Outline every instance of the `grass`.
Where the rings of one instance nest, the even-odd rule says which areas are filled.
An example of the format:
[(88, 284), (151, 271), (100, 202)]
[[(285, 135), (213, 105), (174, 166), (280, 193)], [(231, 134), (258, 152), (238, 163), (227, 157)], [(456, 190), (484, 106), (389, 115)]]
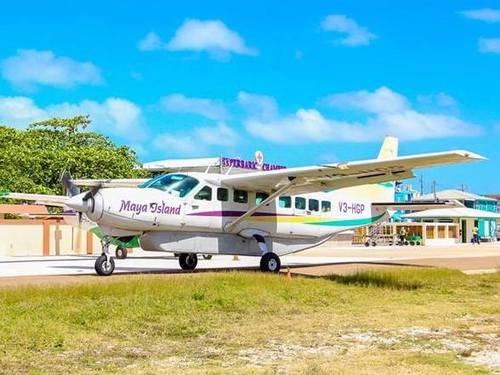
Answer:
[(116, 277), (104, 283), (98, 281), (64, 286), (10, 288), (0, 289), (0, 373), (137, 373), (273, 373), (277, 371), (299, 373), (437, 373), (489, 373), (486, 367), (467, 362), (477, 352), (498, 349), (500, 273), (468, 276), (456, 271), (428, 269), (402, 269), (395, 271), (368, 271), (349, 276), (334, 276), (316, 279), (302, 278), (287, 279), (283, 277), (253, 273), (225, 273), (165, 276), (136, 276)]

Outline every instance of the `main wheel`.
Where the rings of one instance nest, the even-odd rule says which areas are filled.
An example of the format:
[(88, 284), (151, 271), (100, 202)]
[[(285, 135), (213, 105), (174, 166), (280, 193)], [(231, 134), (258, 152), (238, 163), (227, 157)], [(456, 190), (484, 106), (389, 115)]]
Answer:
[(125, 259), (127, 257), (127, 253), (128, 253), (126, 248), (121, 247), (117, 247), (115, 253), (117, 259)]
[(95, 264), (95, 269), (96, 273), (100, 276), (110, 276), (113, 272), (115, 268), (115, 264), (113, 258), (110, 258), (108, 263), (106, 255), (103, 254), (96, 259)]
[(196, 268), (198, 260), (197, 255), (192, 253), (183, 253), (179, 255), (179, 261), (180, 267), (184, 270), (193, 270)]
[(204, 260), (208, 260), (212, 259), (212, 255), (208, 254), (205, 254), (202, 256)]
[(266, 272), (270, 272), (275, 273), (279, 272), (281, 266), (280, 259), (275, 253), (269, 252), (262, 256), (260, 263), (260, 267), (261, 271)]

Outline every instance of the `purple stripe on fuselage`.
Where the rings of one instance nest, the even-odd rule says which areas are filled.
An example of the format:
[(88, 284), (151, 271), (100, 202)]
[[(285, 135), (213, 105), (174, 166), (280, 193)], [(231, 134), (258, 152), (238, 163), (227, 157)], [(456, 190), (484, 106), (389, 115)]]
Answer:
[[(237, 217), (241, 216), (247, 212), (245, 211), (235, 211), (226, 210), (222, 211), (209, 211), (193, 213), (187, 215), (198, 216), (221, 217)], [(268, 213), (264, 212), (257, 212), (251, 215), (252, 216), (264, 216), (268, 217), (285, 216), (293, 216), (295, 215), (287, 214)]]

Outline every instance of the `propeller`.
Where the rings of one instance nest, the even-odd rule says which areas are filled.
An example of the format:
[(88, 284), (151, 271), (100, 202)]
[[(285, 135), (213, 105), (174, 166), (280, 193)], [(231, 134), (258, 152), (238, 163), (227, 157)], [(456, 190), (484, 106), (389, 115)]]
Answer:
[(86, 193), (82, 199), (85, 202), (91, 198), (94, 198), (95, 194), (102, 188), (102, 183), (100, 183), (95, 186), (94, 186)]

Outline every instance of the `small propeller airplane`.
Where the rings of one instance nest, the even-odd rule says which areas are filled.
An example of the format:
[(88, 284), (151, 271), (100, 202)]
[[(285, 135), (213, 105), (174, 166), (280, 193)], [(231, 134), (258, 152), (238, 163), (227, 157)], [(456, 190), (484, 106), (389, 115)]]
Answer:
[(71, 180), (65, 180), (69, 196), (62, 196), (16, 193), (3, 193), (3, 198), (37, 201), (43, 204), (69, 207), (98, 225), (103, 234), (101, 255), (94, 261), (97, 275), (110, 276), (116, 267), (109, 250), (110, 243), (117, 240), (126, 242), (138, 237), (141, 249), (148, 251), (164, 251), (178, 253), (180, 266), (183, 270), (195, 270), (198, 261), (197, 254), (217, 254), (259, 256), (261, 271), (278, 272), (281, 266), (280, 257), (320, 245), (340, 232), (386, 220), (388, 209), (398, 209), (405, 204), (393, 203), (395, 181), (414, 177), (413, 169), (481, 160), (486, 159), (478, 154), (462, 150), (405, 156), (398, 156), (398, 138), (386, 137), (377, 159), (235, 174), (188, 172), (167, 173), (146, 181), (136, 180), (93, 180), (90, 191), (80, 193)]

